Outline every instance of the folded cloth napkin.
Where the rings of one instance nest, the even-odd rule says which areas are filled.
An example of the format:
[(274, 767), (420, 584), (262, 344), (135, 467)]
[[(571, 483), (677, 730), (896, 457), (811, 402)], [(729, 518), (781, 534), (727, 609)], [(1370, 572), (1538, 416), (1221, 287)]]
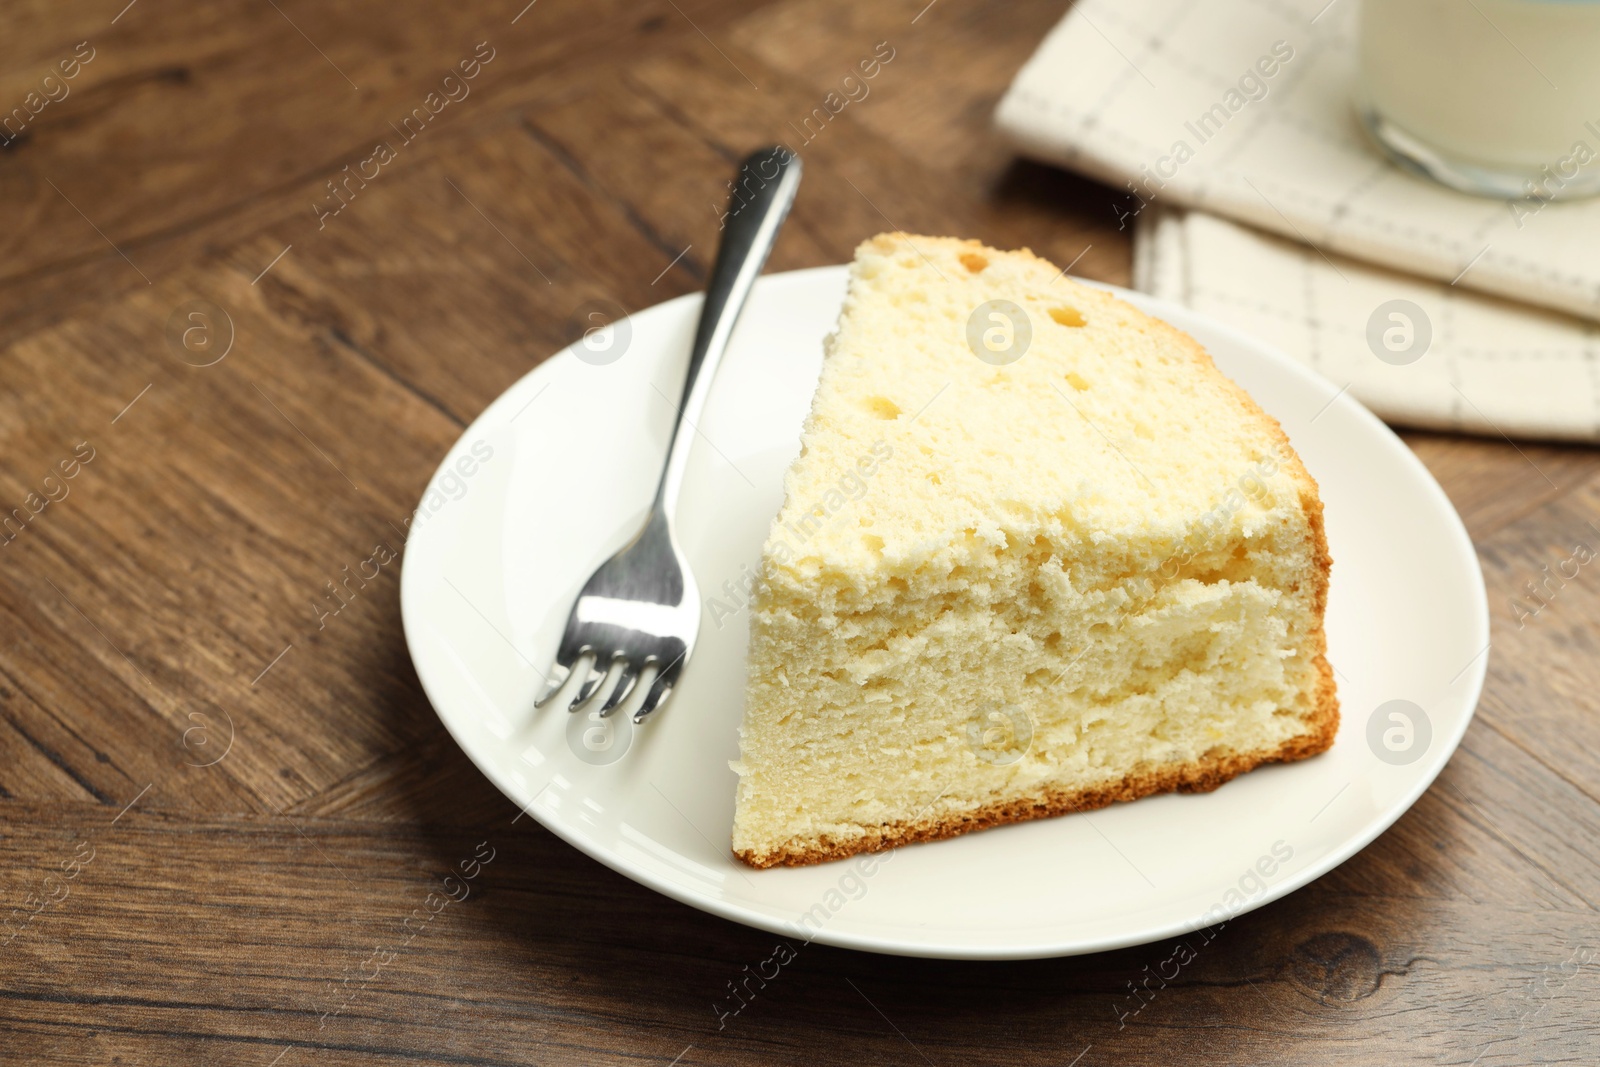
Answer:
[(1301, 360), (1392, 423), (1486, 434), (1592, 441), (1600, 440), (1600, 327), (1563, 314), (1469, 292), (1445, 282), (1392, 272), (1235, 224), (1203, 212), (1153, 206), (1140, 214), (1135, 232), (1134, 286), (1227, 322)]
[[(1596, 319), (1600, 311), (1600, 201), (1553, 203), (1483, 199), (1451, 191), (1395, 166), (1370, 144), (1355, 112), (1357, 0), (1078, 0), (1019, 73), (997, 110), (998, 127), (1026, 154), (1089, 173), (1127, 192), (1125, 223), (1151, 203), (1201, 208), (1306, 242), (1327, 255), (1339, 254)], [(1600, 137), (1586, 128), (1573, 134), (1600, 150)]]

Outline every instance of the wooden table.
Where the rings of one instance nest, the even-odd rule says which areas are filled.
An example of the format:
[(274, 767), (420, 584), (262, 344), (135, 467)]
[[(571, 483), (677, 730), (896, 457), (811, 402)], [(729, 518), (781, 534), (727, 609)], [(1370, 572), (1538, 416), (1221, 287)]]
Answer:
[[(599, 866), (516, 812), (452, 745), (422, 694), (402, 642), (395, 563), (379, 563), (445, 449), (483, 405), (572, 337), (572, 312), (594, 298), (638, 309), (703, 285), (732, 162), (752, 146), (782, 138), (803, 152), (807, 182), (772, 269), (844, 262), (860, 238), (893, 227), (1029, 246), (1089, 277), (1126, 283), (1131, 253), (1107, 188), (1013, 159), (987, 126), (999, 92), (1064, 6), (1057, 0), (852, 3), (847, 0), (546, 0), (464, 4), (23, 0), (0, 14), (0, 109), (27, 108), (0, 155), (0, 511), (13, 520), (0, 544), (0, 838), (0, 1060), (9, 1063), (443, 1064), (750, 1063), (1302, 1064), (1595, 1062), (1600, 1041), (1600, 723), (1599, 572), (1586, 566), (1519, 626), (1511, 600), (1583, 544), (1600, 547), (1594, 451), (1419, 434), (1407, 437), (1466, 517), (1491, 587), (1495, 626), (1488, 690), (1464, 744), (1432, 790), (1378, 842), (1315, 884), (1230, 924), (1171, 984), (1144, 983), (1173, 945), (1022, 964), (938, 963), (812, 947), (723, 1029), (712, 1008), (744, 965), (770, 956), (774, 938), (670, 902)], [(862, 98), (821, 122), (814, 111), (879, 44), (891, 54)], [(466, 898), (411, 926), (450, 870), (490, 855)], [(234, 344), (216, 363), (223, 335), (183, 334), (196, 307), (226, 311)], [(335, 615), (329, 582), (355, 590)]]

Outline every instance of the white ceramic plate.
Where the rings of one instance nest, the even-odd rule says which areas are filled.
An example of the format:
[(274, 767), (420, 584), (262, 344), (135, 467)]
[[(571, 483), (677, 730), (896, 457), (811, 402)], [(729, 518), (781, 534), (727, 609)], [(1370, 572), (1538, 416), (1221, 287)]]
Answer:
[(644, 885), (711, 913), (798, 939), (886, 953), (955, 958), (1029, 958), (1099, 951), (1178, 935), (1285, 895), (1343, 862), (1393, 823), (1435, 779), (1467, 729), (1487, 667), (1488, 623), (1485, 590), (1474, 550), (1453, 507), (1420, 462), (1383, 424), (1336, 386), (1247, 337), (1176, 306), (1130, 291), (1118, 295), (1198, 337), (1222, 369), (1280, 420), (1321, 488), (1335, 567), (1326, 625), (1344, 718), (1333, 750), (1307, 762), (1261, 768), (1207, 795), (1172, 795), (900, 849), (864, 870), (853, 861), (756, 872), (737, 862), (729, 847), (748, 620), (723, 586), (755, 566), (820, 371), (822, 338), (835, 326), (847, 269), (833, 267), (766, 276), (756, 286), (703, 416), (678, 515), (679, 532), (704, 596), (722, 603), (704, 613), (699, 645), (664, 711), (638, 729), (622, 714), (601, 724), (553, 705), (532, 709), (576, 592), (593, 569), (636, 531), (655, 489), (700, 299), (689, 295), (643, 311), (546, 361), (500, 396), (465, 432), (430, 485), (405, 553), (402, 581), (403, 624), (418, 674), (443, 723), (479, 768), (515, 803), (578, 849)]

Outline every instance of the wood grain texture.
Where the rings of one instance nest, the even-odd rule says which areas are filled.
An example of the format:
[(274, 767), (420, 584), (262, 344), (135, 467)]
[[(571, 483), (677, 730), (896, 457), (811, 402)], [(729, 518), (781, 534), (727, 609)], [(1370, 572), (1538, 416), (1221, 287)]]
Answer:
[[(808, 945), (745, 1009), (718, 1026), (727, 983), (773, 953), (775, 939), (669, 902), (585, 858), (519, 813), (473, 769), (432, 716), (403, 647), (394, 563), (330, 617), (323, 591), (398, 535), (437, 461), (468, 419), (571, 336), (572, 311), (600, 296), (635, 310), (701, 286), (717, 239), (716, 212), (732, 160), (757, 143), (800, 140), (808, 177), (773, 269), (842, 262), (861, 238), (893, 225), (1031, 247), (1087, 276), (1125, 284), (1131, 255), (1106, 188), (1011, 158), (987, 125), (997, 94), (1066, 5), (1059, 0), (850, 3), (840, 0), (450, 3), (25, 2), (0, 11), (0, 109), (9, 109), (82, 40), (96, 57), (0, 156), (0, 511), (19, 507), (63, 460), (93, 454), (0, 553), (0, 1062), (303, 1064), (1299, 1064), (1592, 1062), (1600, 1039), (1600, 656), (1600, 563), (1547, 587), (1544, 576), (1581, 543), (1600, 549), (1600, 459), (1593, 450), (1408, 434), (1467, 520), (1490, 585), (1495, 636), (1486, 698), (1459, 754), (1420, 802), (1372, 846), (1310, 887), (1190, 942), (1193, 955), (1171, 978), (1174, 943), (1058, 961), (995, 965), (899, 960)], [(496, 50), (466, 99), (450, 104), (328, 220), (311, 206), (482, 41)], [(201, 298), (229, 312), (235, 347), (214, 367), (186, 363), (163, 337), (173, 311)], [(895, 51), (866, 97), (807, 133), (804, 119), (880, 41)], [(437, 902), (462, 864), (477, 864), (464, 899)]]

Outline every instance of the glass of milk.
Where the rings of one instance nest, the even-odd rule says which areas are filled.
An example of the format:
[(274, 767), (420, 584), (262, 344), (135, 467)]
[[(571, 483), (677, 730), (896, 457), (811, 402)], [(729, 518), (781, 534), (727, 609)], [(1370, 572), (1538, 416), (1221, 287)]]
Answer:
[(1403, 163), (1459, 190), (1499, 198), (1567, 199), (1600, 193), (1600, 0), (1363, 0), (1360, 23), (1361, 109), (1363, 120), (1377, 141)]

